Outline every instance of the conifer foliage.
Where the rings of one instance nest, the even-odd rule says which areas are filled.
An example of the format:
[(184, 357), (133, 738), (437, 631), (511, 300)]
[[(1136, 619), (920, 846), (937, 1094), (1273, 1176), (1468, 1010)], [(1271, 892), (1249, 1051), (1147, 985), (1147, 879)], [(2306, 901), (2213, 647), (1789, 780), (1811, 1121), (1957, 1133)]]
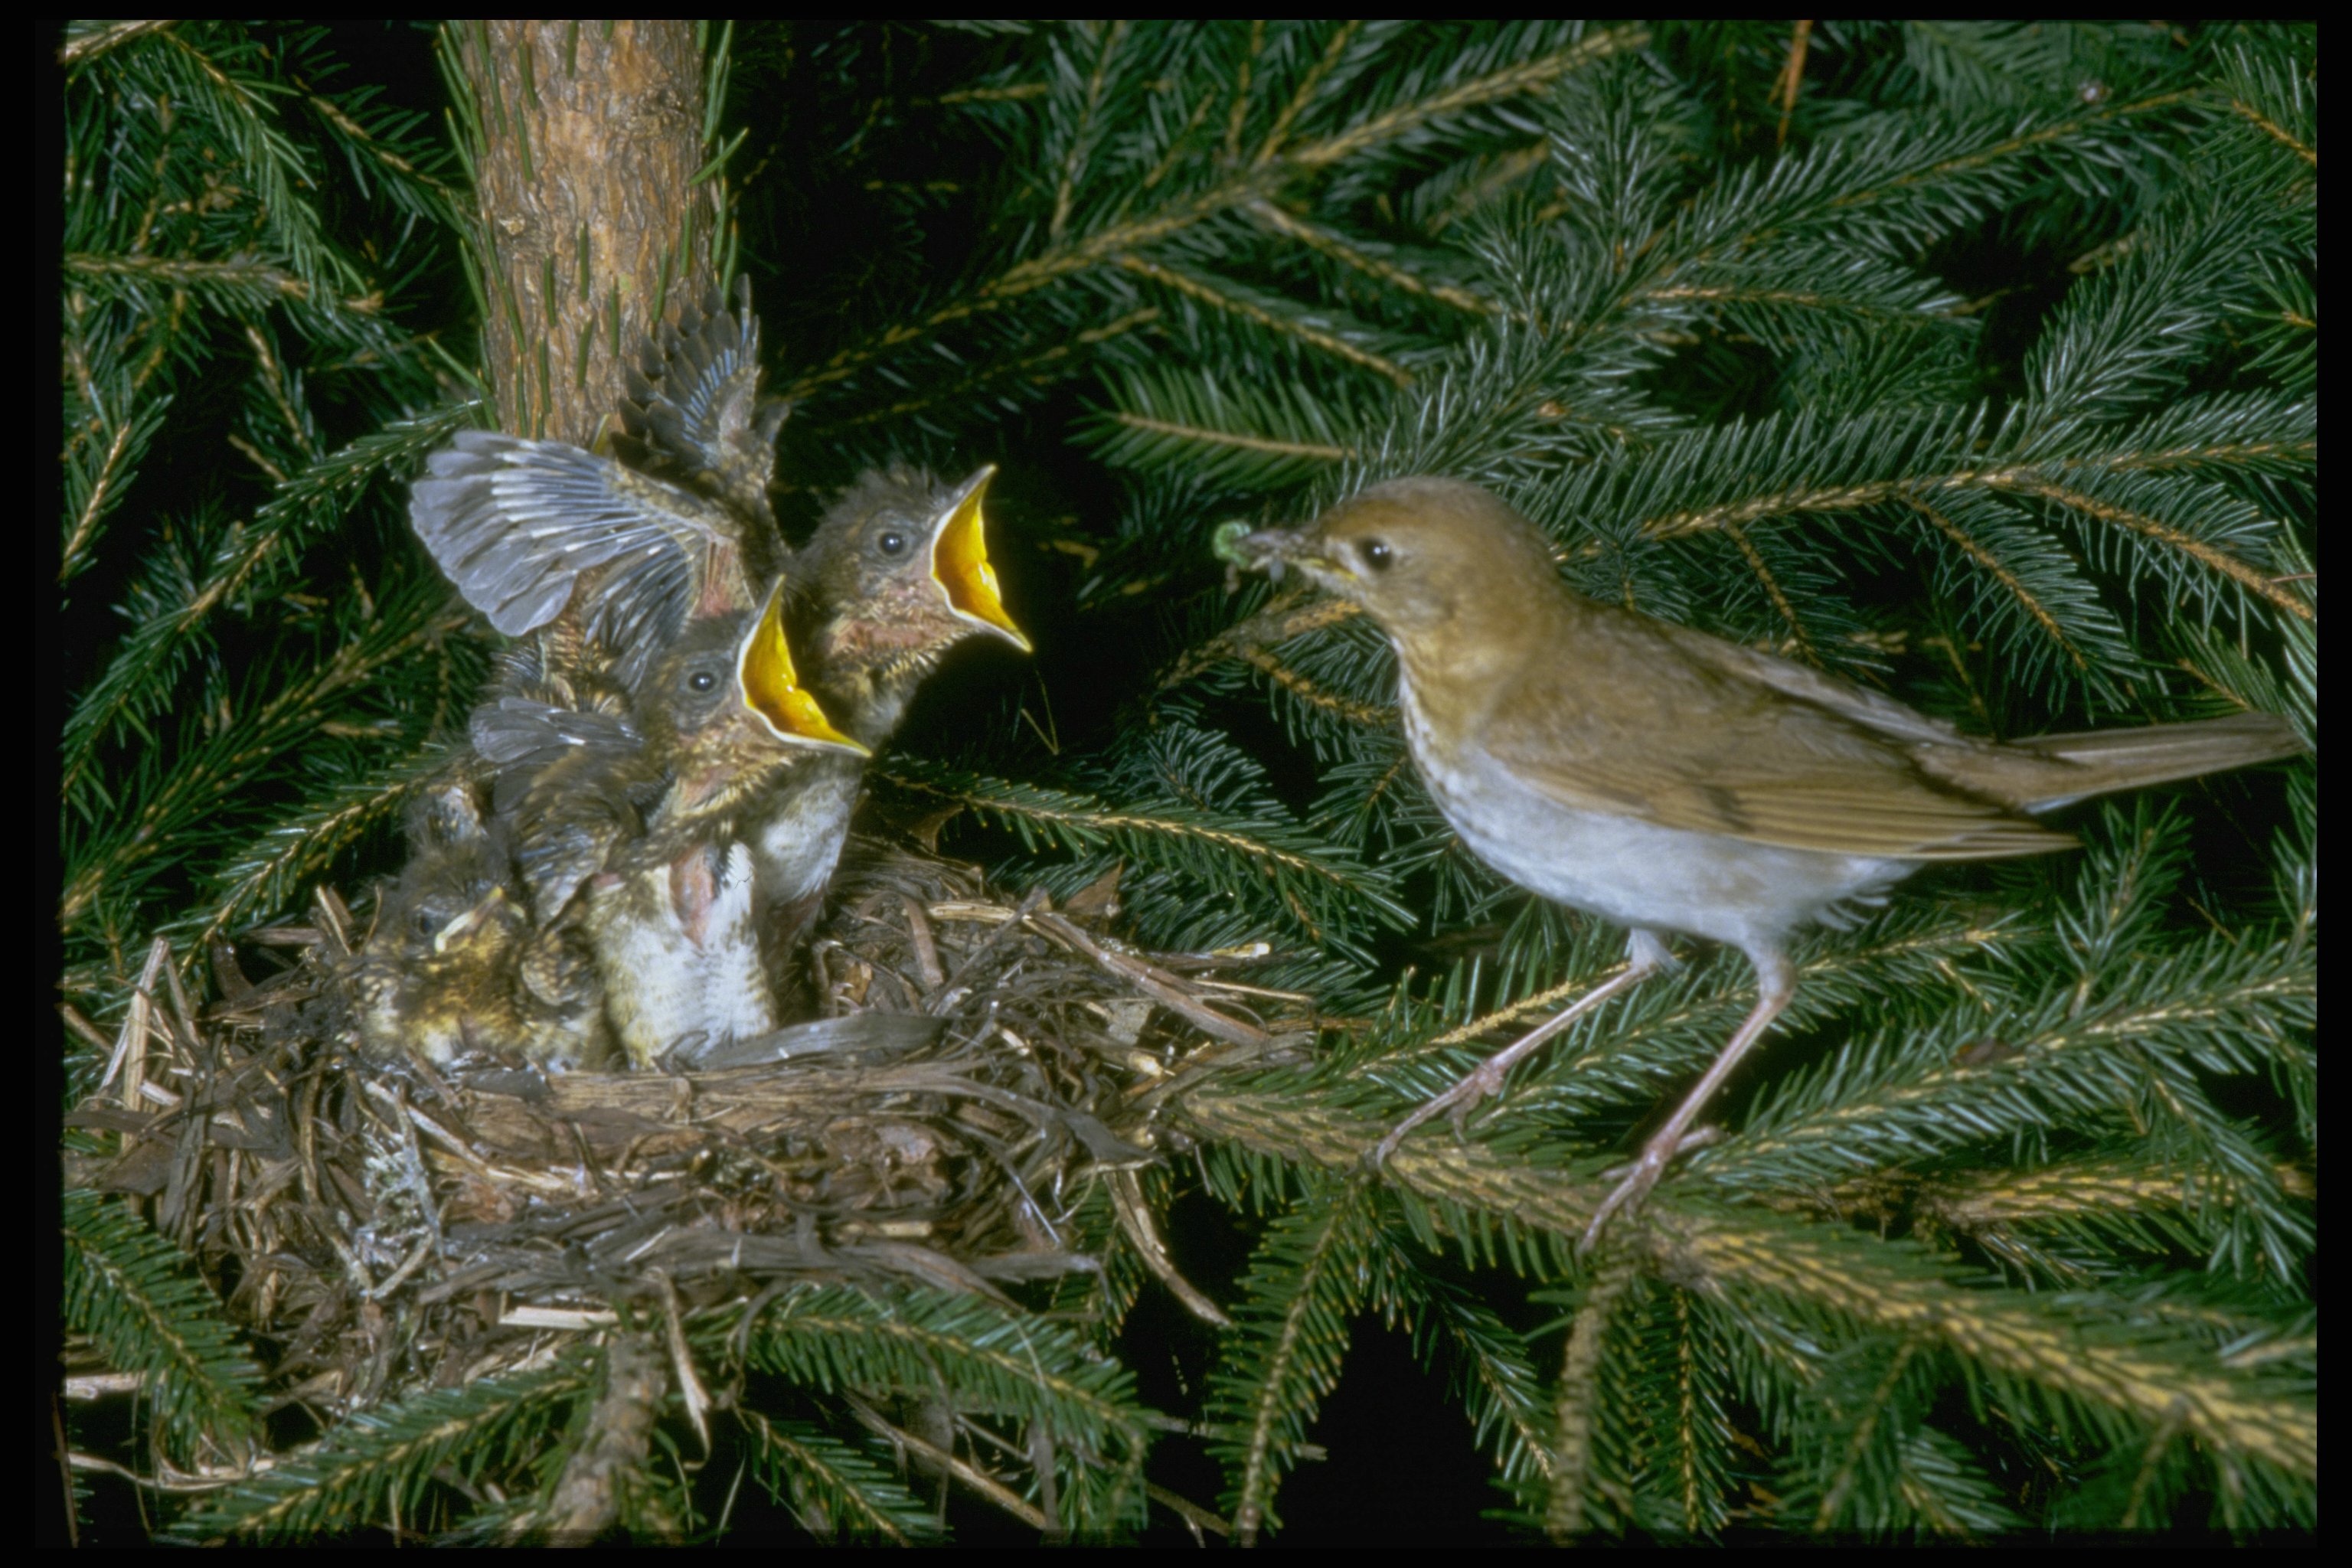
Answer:
[[(1439, 472), (1489, 485), (1545, 528), (1582, 591), (1816, 666), (1983, 734), (2023, 735), (2267, 709), (2316, 739), (2316, 33), (2266, 26), (1223, 22), (706, 28), (708, 247), (755, 282), (774, 390), (794, 400), (778, 464), (788, 531), (876, 462), (1000, 463), (1000, 568), (1038, 662), (977, 655), (947, 670), (869, 777), (882, 814), (1060, 902), (1117, 868), (1125, 938), (1162, 952), (1263, 948), (1252, 1005), (1309, 1047), (1171, 1089), (1158, 1123), (1167, 1164), (1121, 1191), (1182, 1219), (1177, 1264), (1232, 1317), (1180, 1386), (1139, 1392), (1129, 1314), (1150, 1282), (1101, 1198), (1067, 1221), (1104, 1271), (1019, 1299), (803, 1291), (729, 1320), (656, 1325), (668, 1393), (621, 1522), (648, 1536), (709, 1533), (733, 1515), (688, 1363), (735, 1389), (728, 1455), (807, 1528), (868, 1540), (932, 1539), (968, 1515), (928, 1506), (937, 1480), (1050, 1532), (1111, 1539), (1201, 1527), (1280, 1540), (1286, 1478), (1362, 1452), (1316, 1425), (1370, 1325), (1404, 1329), (1461, 1421), (1384, 1438), (1478, 1449), (1496, 1490), (1425, 1505), (1526, 1532), (1683, 1539), (1762, 1529), (1909, 1540), (2055, 1529), (2308, 1529), (2315, 1523), (2315, 795), (2310, 761), (2073, 811), (2080, 855), (1919, 876), (1864, 922), (1805, 939), (1798, 1001), (1643, 1213), (1580, 1259), (1571, 1247), (1645, 1121), (1702, 1068), (1753, 1000), (1747, 966), (1704, 945), (1526, 1065), (1460, 1141), (1424, 1131), (1376, 1179), (1360, 1153), (1502, 1037), (1617, 972), (1622, 934), (1509, 888), (1450, 837), (1404, 757), (1387, 648), (1364, 623), (1292, 584), (1231, 577), (1208, 549), (1217, 522), (1292, 521), (1380, 479)], [(75, 26), (65, 34), (63, 937), (71, 1085), (96, 1085), (128, 1016), (205, 973), (147, 962), (158, 936), (181, 964), (312, 899), (396, 870), (399, 813), (462, 722), (495, 646), (404, 533), (405, 480), (480, 407), (487, 295), (467, 171), (472, 108), (443, 120), (425, 40), (191, 21)], [(288, 1442), (272, 1347), (245, 1345), (195, 1237), (79, 1196), (68, 1220), (70, 1326), (142, 1385), (141, 1464), (174, 1528), (203, 1537), (544, 1527), (633, 1374), (626, 1335), (478, 1382), (337, 1413)], [(948, 1468), (877, 1436), (928, 1399)], [(1181, 1497), (1160, 1468), (1189, 1463), (1222, 1491)]]

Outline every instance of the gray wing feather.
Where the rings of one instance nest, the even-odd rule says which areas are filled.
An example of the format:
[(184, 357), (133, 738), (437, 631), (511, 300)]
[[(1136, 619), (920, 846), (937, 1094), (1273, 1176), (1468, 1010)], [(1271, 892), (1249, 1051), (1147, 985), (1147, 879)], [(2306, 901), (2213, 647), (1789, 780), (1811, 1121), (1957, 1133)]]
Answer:
[(546, 624), (563, 610), (583, 574), (608, 567), (591, 615), (598, 632), (634, 639), (650, 631), (661, 641), (683, 623), (697, 587), (698, 564), (726, 540), (726, 521), (698, 498), (572, 446), (467, 430), (428, 459), (428, 474), (412, 488), (411, 521), (421, 541), (460, 593), (502, 633), (518, 637)]
[(509, 696), (475, 710), (469, 727), (475, 750), (491, 768), (492, 812), (511, 841), (511, 854), (542, 925), (554, 921), (584, 881), (602, 868), (619, 843), (642, 828), (627, 790), (645, 765), (640, 739), (634, 726), (617, 715), (562, 708)]
[(475, 750), (502, 777), (512, 768), (532, 773), (566, 755), (590, 753), (616, 758), (635, 753), (642, 742), (630, 721), (612, 713), (572, 710), (510, 696), (475, 710), (468, 727)]
[(677, 327), (662, 327), (658, 350), (646, 353), (641, 369), (627, 372), (627, 396), (620, 409), (625, 430), (647, 464), (764, 521), (768, 515), (767, 489), (772, 478), (775, 437), (787, 412), (786, 404), (760, 396), (759, 324), (751, 309), (748, 279), (740, 278), (734, 310), (714, 289), (698, 309), (688, 306)]

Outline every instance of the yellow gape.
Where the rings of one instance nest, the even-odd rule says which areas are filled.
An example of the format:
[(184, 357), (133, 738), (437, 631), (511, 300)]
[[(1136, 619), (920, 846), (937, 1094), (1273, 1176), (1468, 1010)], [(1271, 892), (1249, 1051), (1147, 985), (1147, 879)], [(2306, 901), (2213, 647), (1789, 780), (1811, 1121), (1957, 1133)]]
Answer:
[(871, 754), (869, 749), (834, 726), (813, 694), (800, 685), (784, 631), (782, 614), (783, 582), (780, 579), (770, 592), (761, 613), (738, 650), (737, 678), (743, 702), (780, 741), (789, 744), (837, 748), (863, 756)]
[(1010, 617), (1003, 604), (998, 581), (987, 555), (982, 499), (995, 470), (991, 464), (972, 477), (937, 525), (932, 543), (931, 572), (956, 616), (1006, 638), (1024, 651), (1031, 651), (1031, 642)]

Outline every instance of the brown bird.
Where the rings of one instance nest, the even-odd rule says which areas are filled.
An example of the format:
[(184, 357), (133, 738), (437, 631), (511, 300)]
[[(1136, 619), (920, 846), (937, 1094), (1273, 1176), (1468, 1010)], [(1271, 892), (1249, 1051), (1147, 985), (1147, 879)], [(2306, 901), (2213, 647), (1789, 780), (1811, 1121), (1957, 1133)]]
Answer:
[[(591, 889), (587, 921), (607, 990), (607, 1005), (623, 1047), (640, 1067), (664, 1050), (709, 1048), (771, 1031), (779, 1022), (754, 921), (755, 884), (750, 827), (766, 801), (797, 792), (829, 754), (856, 766), (868, 752), (834, 725), (794, 676), (782, 621), (781, 581), (753, 625), (735, 640), (742, 616), (695, 622), (656, 667), (639, 700), (640, 727), (655, 742), (646, 750), (670, 780), (640, 839)], [(714, 672), (722, 676), (715, 703), (709, 682)]]
[(1597, 1212), (1583, 1239), (1589, 1247), (1612, 1213), (1638, 1205), (1655, 1184), (1717, 1089), (1792, 997), (1796, 977), (1786, 949), (1793, 933), (1851, 901), (1869, 901), (1926, 862), (2024, 856), (2068, 847), (2075, 840), (2028, 816), (2088, 796), (2296, 755), (2303, 750), (2289, 724), (2269, 714), (2001, 742), (1971, 738), (1894, 701), (1780, 658), (1580, 595), (1560, 581), (1545, 535), (1500, 499), (1460, 480), (1415, 477), (1370, 488), (1300, 530), (1258, 531), (1234, 542), (1241, 554), (1276, 571), (1286, 564), (1370, 616), (1398, 657), (1402, 718), (1413, 763), (1444, 816), (1472, 852), (1517, 885), (1629, 928), (1628, 969), (1490, 1058), (1395, 1128), (1370, 1154), (1383, 1163), (1408, 1132), (1443, 1110), (1455, 1119), (1501, 1087), (1507, 1069), (1580, 1016), (1669, 962), (1664, 933), (1700, 935), (1739, 948), (1759, 975), (1756, 1006)]

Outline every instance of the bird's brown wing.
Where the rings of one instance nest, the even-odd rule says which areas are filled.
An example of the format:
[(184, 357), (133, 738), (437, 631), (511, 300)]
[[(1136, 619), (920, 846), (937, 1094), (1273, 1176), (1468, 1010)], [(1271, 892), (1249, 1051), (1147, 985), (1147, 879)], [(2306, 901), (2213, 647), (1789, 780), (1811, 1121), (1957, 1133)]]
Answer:
[(1962, 742), (1958, 732), (1950, 725), (1919, 713), (1895, 700), (1821, 673), (1806, 666), (1681, 626), (1651, 620), (1646, 626), (1680, 654), (1735, 682), (1753, 682), (1832, 712), (1861, 727), (1901, 742), (1937, 744)]
[(506, 635), (520, 637), (561, 615), (583, 575), (592, 574), (592, 634), (614, 648), (655, 648), (672, 639), (697, 601), (716, 562), (736, 559), (737, 526), (730, 518), (692, 494), (568, 445), (467, 430), (428, 460), (428, 474), (412, 488), (411, 521), (421, 541), (464, 597)]
[[(1937, 859), (1999, 858), (2053, 850), (2073, 843), (1996, 803), (1929, 778), (1917, 768), (1895, 722), (1869, 723), (1744, 669), (1740, 661), (1687, 655), (1673, 634), (1644, 640), (1640, 631), (1622, 626), (1616, 650), (1629, 678), (1639, 671), (1641, 699), (1628, 705), (1625, 681), (1595, 681), (1591, 667), (1547, 663), (1552, 678), (1523, 680), (1487, 722), (1482, 739), (1488, 753), (1544, 795), (1575, 808), (1617, 814), (1673, 828), (1836, 854)], [(1909, 720), (1948, 742), (1958, 739), (1916, 714)], [(1617, 686), (1612, 700), (1595, 701), (1597, 689)]]

